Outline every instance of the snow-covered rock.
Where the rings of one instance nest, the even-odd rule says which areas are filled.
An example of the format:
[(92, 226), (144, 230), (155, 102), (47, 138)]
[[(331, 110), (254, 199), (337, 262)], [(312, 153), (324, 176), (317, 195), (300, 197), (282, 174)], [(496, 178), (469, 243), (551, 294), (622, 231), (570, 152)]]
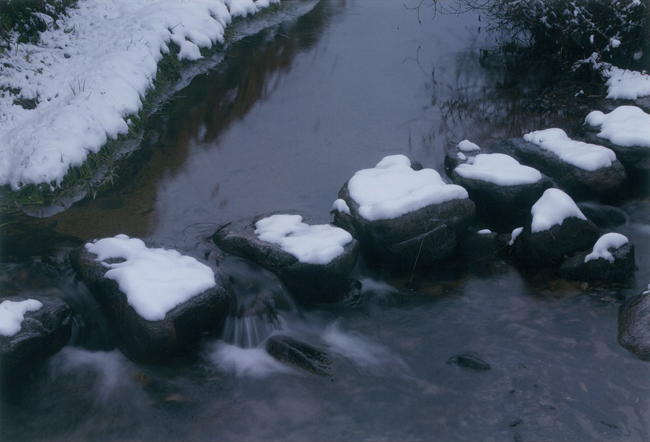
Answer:
[(601, 236), (595, 243), (591, 252), (581, 252), (572, 257), (565, 260), (559, 270), (561, 276), (568, 279), (587, 281), (619, 282), (628, 279), (634, 273), (635, 265), (634, 248), (624, 235), (612, 232)]
[(604, 145), (615, 151), (617, 157), (625, 167), (629, 178), (633, 186), (637, 188), (647, 188), (650, 184), (650, 115), (637, 106), (620, 106), (609, 112), (593, 111), (588, 114), (585, 121), (588, 132), (588, 138), (594, 142)]
[(51, 292), (46, 292), (0, 298), (0, 368), (0, 385), (14, 382), (18, 379), (32, 374), (34, 366), (61, 349), (68, 341), (71, 335), (72, 313), (71, 309), (62, 299)]
[(217, 245), (225, 251), (248, 259), (276, 273), (290, 289), (297, 300), (306, 304), (338, 301), (345, 295), (350, 283), (348, 277), (357, 260), (358, 252), (358, 242), (345, 230), (328, 224), (312, 225), (307, 223), (307, 217), (295, 212), (278, 212), (232, 222), (222, 227), (214, 234), (213, 239)]
[(477, 215), (491, 226), (500, 231), (509, 231), (514, 227), (524, 222), (533, 203), (541, 196), (545, 189), (551, 187), (551, 182), (536, 169), (522, 165), (515, 159), (507, 155), (499, 153), (492, 154), (477, 154), (472, 163), (463, 163), (457, 166), (451, 173), (452, 180), (465, 188), (476, 205)]
[(458, 238), (474, 216), (474, 204), (468, 197), (467, 191), (460, 186), (445, 183), (435, 170), (424, 168), (414, 170), (409, 159), (402, 155), (392, 155), (384, 158), (373, 168), (358, 171), (341, 189), (338, 196), (346, 202), (350, 210), (350, 215), (335, 217), (335, 222), (343, 227), (351, 230), (370, 259), (392, 266), (412, 268), (418, 265), (429, 265), (450, 255), (456, 249)]
[(650, 292), (645, 292), (626, 300), (619, 310), (618, 323), (618, 341), (623, 347), (641, 359), (646, 361), (650, 361)]
[(80, 277), (89, 287), (116, 328), (120, 346), (132, 358), (142, 360), (160, 360), (174, 355), (195, 343), (201, 334), (208, 332), (218, 332), (228, 312), (231, 299), (220, 278), (210, 267), (189, 256), (183, 255), (175, 250), (148, 247), (142, 240), (123, 235), (88, 242), (73, 254), (73, 263)]
[(482, 152), (480, 146), (468, 140), (464, 140), (459, 143), (447, 149), (444, 162), (445, 171), (449, 176), (455, 168), (461, 164), (469, 164), (473, 163), (475, 157)]
[(650, 96), (650, 77), (647, 73), (619, 68), (613, 66), (603, 72), (607, 79), (606, 84), (608, 87), (607, 99), (620, 99), (635, 100), (642, 97)]
[(531, 165), (550, 177), (559, 185), (575, 196), (580, 197), (612, 198), (618, 195), (625, 181), (626, 176), (624, 168), (618, 160), (614, 151), (603, 146), (570, 139), (563, 130), (558, 128), (552, 128), (532, 132), (524, 135), (523, 139), (509, 139), (495, 145), (497, 149), (515, 157), (525, 164)]
[(528, 220), (520, 234), (515, 237), (513, 245), (515, 256), (522, 264), (533, 267), (555, 265), (560, 263), (566, 256), (591, 247), (598, 237), (598, 230), (583, 214), (569, 195), (558, 189), (552, 188), (546, 190), (542, 196), (532, 207)]
[[(69, 168), (82, 164), (89, 154), (98, 152), (107, 141), (129, 132), (128, 118), (142, 109), (144, 98), (155, 82), (158, 65), (173, 43), (179, 48), (178, 59), (191, 61), (201, 58), (201, 50), (223, 43), (225, 30), (234, 18), (255, 13), (280, 0), (79, 0), (77, 6), (42, 33), (38, 44), (22, 43), (12, 45), (12, 50), (0, 53), (0, 122), (0, 185), (10, 185), (15, 189), (25, 184), (60, 183)], [(33, 101), (35, 108), (23, 108), (9, 90), (19, 90), (20, 99)]]

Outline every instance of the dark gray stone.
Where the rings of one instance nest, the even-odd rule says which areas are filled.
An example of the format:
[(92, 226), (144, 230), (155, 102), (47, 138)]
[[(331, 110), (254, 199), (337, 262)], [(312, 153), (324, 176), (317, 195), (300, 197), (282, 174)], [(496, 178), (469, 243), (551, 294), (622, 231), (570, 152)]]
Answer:
[(633, 275), (635, 268), (634, 246), (629, 243), (615, 250), (610, 250), (615, 259), (612, 263), (605, 259), (601, 258), (584, 262), (585, 258), (592, 250), (578, 253), (574, 256), (566, 259), (562, 264), (559, 270), (560, 276), (567, 279), (591, 282), (622, 282), (627, 280)]
[(359, 214), (359, 206), (351, 197), (346, 183), (339, 192), (339, 198), (345, 200), (350, 209), (350, 215), (345, 215), (345, 223), (339, 224), (343, 228), (347, 228), (356, 235), (366, 256), (371, 260), (399, 269), (408, 268), (427, 267), (453, 254), (468, 225), (473, 221), (475, 209), (474, 203), (469, 199), (460, 199), (427, 206), (396, 218), (368, 221)]
[(551, 180), (544, 176), (538, 182), (527, 184), (504, 186), (489, 182), (463, 177), (452, 169), (451, 178), (455, 183), (466, 188), (472, 201), (476, 204), (477, 217), (483, 221), (490, 228), (503, 232), (510, 231), (514, 228), (524, 223), (534, 202), (542, 195), (544, 191), (552, 186)]
[[(279, 245), (260, 240), (255, 233), (255, 225), (257, 221), (274, 214), (300, 214), (294, 211), (283, 211), (265, 214), (233, 222), (221, 227), (213, 236), (214, 242), (225, 251), (250, 260), (259, 265), (277, 274), (291, 291), (295, 299), (302, 304), (312, 304), (337, 302), (344, 297), (349, 287), (349, 281), (348, 277), (355, 265), (358, 257), (359, 247), (355, 238), (344, 247), (343, 253), (327, 264), (312, 264), (300, 262), (296, 257), (282, 249)], [(304, 222), (309, 224), (309, 217), (301, 213)]]
[(479, 234), (476, 230), (467, 234), (463, 241), (462, 248), (463, 254), (469, 261), (481, 263), (490, 262), (500, 257), (505, 255), (508, 249), (508, 241), (511, 235), (505, 235), (494, 232)]
[[(613, 200), (620, 196), (624, 188), (626, 180), (626, 173), (621, 161), (615, 161), (611, 166), (598, 169), (594, 171), (588, 171), (575, 166), (564, 161), (554, 154), (520, 138), (514, 138), (501, 141), (490, 147), (496, 151), (502, 152), (514, 157), (524, 164), (534, 167), (550, 177), (562, 188), (575, 198), (595, 198), (601, 200)], [(591, 140), (590, 142), (608, 147), (604, 143)]]
[(531, 232), (531, 218), (526, 223), (524, 229), (513, 244), (514, 254), (518, 262), (527, 267), (547, 267), (559, 265), (566, 256), (570, 256), (579, 251), (590, 249), (599, 237), (598, 230), (594, 224), (588, 221), (574, 217), (568, 217), (561, 224), (540, 232)]
[(331, 362), (328, 354), (324, 351), (285, 335), (273, 335), (267, 340), (265, 346), (267, 352), (276, 359), (284, 363), (289, 364), (318, 375), (326, 376), (330, 374), (331, 368)]
[(623, 347), (641, 359), (646, 361), (650, 361), (650, 290), (640, 295), (633, 297), (625, 302), (619, 309), (618, 324), (618, 341)]
[(72, 319), (72, 312), (69, 306), (55, 292), (13, 296), (0, 298), (0, 302), (8, 300), (17, 302), (32, 299), (40, 301), (43, 305), (39, 310), (26, 313), (19, 332), (12, 336), (6, 336), (0, 335), (0, 376), (3, 384), (22, 378), (30, 377), (35, 366), (61, 349), (70, 340)]
[(464, 368), (466, 368), (478, 371), (483, 371), (490, 370), (491, 368), (490, 364), (481, 359), (477, 354), (472, 352), (468, 352), (453, 356), (446, 362), (449, 364), (454, 364)]
[(194, 347), (202, 335), (219, 333), (230, 310), (232, 299), (230, 292), (226, 289), (219, 274), (215, 274), (216, 286), (180, 304), (166, 314), (164, 319), (156, 321), (149, 321), (141, 317), (128, 303), (127, 296), (120, 290), (116, 281), (103, 277), (107, 270), (100, 262), (96, 261), (96, 256), (83, 246), (74, 251), (71, 256), (71, 261), (78, 275), (88, 287), (103, 309), (114, 330), (118, 345), (125, 354), (135, 360), (145, 362), (156, 362), (171, 358)]
[(617, 207), (600, 204), (583, 202), (577, 204), (580, 209), (587, 218), (600, 228), (609, 228), (619, 226), (627, 223), (627, 215), (624, 211)]

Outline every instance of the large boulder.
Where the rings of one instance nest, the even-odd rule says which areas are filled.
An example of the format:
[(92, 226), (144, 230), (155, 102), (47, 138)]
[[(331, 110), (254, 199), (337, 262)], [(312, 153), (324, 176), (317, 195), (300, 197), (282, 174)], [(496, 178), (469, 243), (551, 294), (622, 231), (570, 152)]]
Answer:
[(514, 236), (513, 246), (515, 258), (523, 265), (529, 267), (539, 267), (559, 265), (564, 258), (577, 252), (591, 247), (598, 237), (598, 231), (595, 225), (588, 220), (570, 197), (564, 192), (554, 187), (545, 191), (541, 198), (531, 208), (530, 216), (522, 231)]
[(585, 126), (588, 140), (604, 145), (616, 152), (617, 157), (626, 169), (632, 189), (640, 193), (650, 192), (650, 115), (638, 107), (625, 105), (618, 107), (610, 112), (593, 111), (588, 114), (585, 120)]
[(413, 269), (417, 266), (427, 266), (454, 253), (461, 237), (474, 216), (475, 207), (466, 190), (460, 186), (445, 183), (437, 172), (431, 169), (414, 170), (409, 159), (401, 154), (384, 157), (374, 168), (359, 171), (340, 189), (339, 198), (345, 202), (348, 213), (338, 213), (334, 222), (354, 232), (368, 258), (392, 267)]
[(0, 298), (0, 376), (3, 385), (22, 377), (27, 377), (33, 373), (33, 368), (48, 357), (57, 352), (68, 342), (71, 334), (72, 312), (69, 306), (59, 297), (52, 293), (37, 293), (39, 294), (21, 295)]
[(495, 149), (513, 156), (522, 162), (538, 169), (543, 173), (549, 176), (561, 187), (573, 196), (579, 198), (595, 198), (603, 200), (611, 200), (619, 196), (625, 184), (626, 174), (623, 165), (617, 160), (617, 156), (614, 151), (600, 145), (587, 143), (571, 139), (562, 129), (553, 128), (532, 132), (524, 135), (523, 139), (516, 138), (505, 140), (494, 145)]
[(143, 241), (123, 235), (87, 243), (72, 254), (72, 262), (80, 278), (84, 281), (105, 311), (114, 330), (118, 346), (130, 357), (138, 361), (151, 362), (167, 359), (193, 347), (204, 334), (220, 332), (231, 305), (231, 295), (222, 282), (221, 277), (205, 264), (192, 257), (183, 255), (174, 250), (147, 247)]
[(278, 275), (291, 291), (297, 301), (304, 304), (326, 303), (340, 301), (350, 286), (349, 276), (356, 263), (358, 256), (358, 244), (351, 234), (343, 229), (328, 224), (312, 225), (306, 223), (307, 217), (294, 212), (282, 212), (266, 214), (229, 223), (221, 227), (213, 236), (214, 242), (225, 251), (248, 259)]
[(650, 361), (650, 285), (646, 291), (640, 295), (628, 299), (619, 309), (618, 324), (618, 340), (621, 345), (629, 351), (641, 359), (646, 361)]
[(628, 279), (634, 274), (635, 266), (634, 247), (625, 236), (617, 233), (607, 233), (599, 238), (594, 245), (592, 250), (588, 252), (580, 252), (564, 261), (559, 270), (560, 275), (567, 279), (578, 280), (590, 282), (622, 282)]
[(477, 216), (489, 226), (500, 231), (510, 231), (515, 227), (523, 224), (527, 217), (532, 205), (552, 183), (536, 169), (521, 164), (511, 156), (499, 153), (479, 154), (473, 157), (471, 162), (465, 162), (460, 164), (451, 171), (451, 177), (454, 182), (467, 190), (471, 199), (476, 205)]

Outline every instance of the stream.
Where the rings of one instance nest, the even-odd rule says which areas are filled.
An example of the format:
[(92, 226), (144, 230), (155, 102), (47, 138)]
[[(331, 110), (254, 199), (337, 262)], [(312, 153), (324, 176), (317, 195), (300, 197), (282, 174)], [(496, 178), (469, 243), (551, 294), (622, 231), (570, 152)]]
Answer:
[[(640, 293), (650, 280), (650, 198), (621, 201), (628, 222), (615, 228), (635, 244), (638, 269), (630, 285), (613, 289), (587, 287), (539, 275), (525, 275), (503, 260), (478, 269), (453, 260), (424, 275), (381, 275), (361, 261), (353, 276), (363, 283), (361, 299), (355, 303), (305, 309), (296, 307), (273, 275), (239, 259), (220, 256), (207, 238), (223, 223), (277, 209), (298, 209), (325, 223), (338, 190), (356, 170), (373, 166), (385, 155), (400, 153), (442, 172), (445, 148), (467, 138), (480, 144), (546, 127), (577, 128), (593, 104), (567, 92), (571, 106), (550, 111), (538, 98), (543, 72), (508, 73), (485, 53), (498, 43), (477, 11), (441, 15), (413, 0), (322, 0), (306, 14), (242, 39), (221, 55), (224, 59), (171, 97), (148, 122), (137, 164), (123, 173), (114, 189), (48, 218), (33, 219), (14, 229), (3, 241), (0, 287), (6, 294), (50, 291), (68, 301), (77, 313), (72, 342), (40, 369), (36, 380), (1, 405), (1, 440), (43, 439), (152, 440), (182, 439), (255, 440), (644, 440), (650, 437), (650, 366), (620, 347), (616, 340), (618, 307), (623, 297)], [(109, 326), (87, 289), (75, 277), (65, 255), (73, 246), (121, 232), (148, 242), (212, 260), (218, 254), (223, 270), (232, 277), (243, 308), (260, 293), (270, 293), (279, 308), (270, 319), (233, 318), (221, 341), (206, 339), (199, 352), (164, 366), (139, 365), (126, 359), (111, 343)], [(279, 363), (257, 346), (274, 330), (283, 330), (331, 354), (331, 375), (319, 376)], [(477, 371), (447, 363), (454, 355), (475, 351), (492, 369)]]

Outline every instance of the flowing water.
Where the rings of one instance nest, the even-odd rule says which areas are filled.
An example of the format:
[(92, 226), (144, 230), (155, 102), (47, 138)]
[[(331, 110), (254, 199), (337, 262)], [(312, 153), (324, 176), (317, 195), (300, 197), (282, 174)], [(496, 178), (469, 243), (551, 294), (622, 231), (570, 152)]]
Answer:
[[(485, 18), (474, 11), (457, 14), (434, 14), (430, 8), (411, 9), (420, 1), (374, 0), (322, 0), (310, 12), (241, 40), (219, 57), (224, 59), (172, 97), (148, 123), (139, 159), (111, 191), (54, 216), (7, 227), (0, 267), (0, 283), (4, 293), (48, 292), (66, 299), (77, 312), (72, 343), (40, 369), (35, 381), (2, 403), (2, 440), (25, 439), (70, 440), (82, 439), (355, 440), (641, 440), (650, 437), (650, 368), (616, 344), (616, 318), (620, 298), (639, 292), (650, 280), (650, 200), (634, 198), (620, 204), (629, 221), (616, 229), (635, 242), (639, 269), (631, 285), (613, 290), (586, 288), (542, 275), (522, 275), (505, 261), (476, 270), (456, 261), (424, 275), (393, 277), (377, 274), (360, 262), (354, 274), (364, 285), (357, 302), (305, 310), (296, 307), (273, 275), (236, 258), (220, 258), (220, 267), (230, 278), (239, 302), (220, 341), (206, 340), (200, 352), (163, 367), (134, 364), (113, 348), (110, 329), (88, 290), (76, 280), (65, 256), (71, 247), (93, 238), (124, 233), (216, 262), (217, 253), (206, 238), (220, 225), (231, 220), (281, 208), (305, 210), (324, 222), (340, 187), (358, 169), (373, 165), (385, 154), (402, 153), (440, 171), (445, 147), (466, 137), (479, 143), (549, 126), (576, 127), (589, 109), (589, 103), (570, 96), (571, 107), (538, 97), (540, 69), (510, 74), (486, 51), (495, 45), (495, 36), (484, 31)], [(279, 331), (328, 351), (332, 360), (329, 376), (319, 376), (277, 362), (260, 345), (266, 337)], [(446, 363), (454, 354), (474, 351), (493, 368), (479, 372)]]

